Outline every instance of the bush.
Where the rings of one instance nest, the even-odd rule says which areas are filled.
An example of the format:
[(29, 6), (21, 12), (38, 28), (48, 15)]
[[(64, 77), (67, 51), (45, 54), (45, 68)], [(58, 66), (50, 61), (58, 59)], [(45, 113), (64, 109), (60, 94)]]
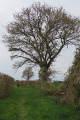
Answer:
[(7, 75), (0, 73), (0, 99), (4, 98), (12, 93), (13, 89), (14, 82), (14, 78), (11, 77)]
[(47, 96), (60, 96), (61, 94), (61, 88), (63, 84), (64, 83), (59, 81), (55, 81), (52, 83), (46, 83), (43, 89), (41, 89), (42, 94), (46, 95)]

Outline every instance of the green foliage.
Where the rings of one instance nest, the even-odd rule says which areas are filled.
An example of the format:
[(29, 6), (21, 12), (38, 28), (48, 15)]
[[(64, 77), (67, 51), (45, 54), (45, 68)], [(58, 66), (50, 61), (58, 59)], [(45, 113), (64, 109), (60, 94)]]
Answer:
[(76, 97), (80, 97), (80, 84), (76, 83), (77, 84), (73, 84), (73, 85), (75, 91), (75, 95)]
[(56, 99), (57, 98), (53, 97), (48, 98), (50, 97), (40, 96), (39, 93), (39, 89), (35, 88), (25, 87), (19, 87), (19, 88), (16, 86), (15, 85), (13, 93), (5, 99), (0, 101), (0, 120), (80, 120), (80, 110), (79, 110), (75, 112), (75, 110), (73, 106), (74, 105), (66, 105), (59, 103), (61, 102), (56, 101)]
[(4, 98), (10, 94), (11, 94), (13, 90), (14, 80), (13, 78), (7, 75), (3, 74), (0, 73), (0, 99)]

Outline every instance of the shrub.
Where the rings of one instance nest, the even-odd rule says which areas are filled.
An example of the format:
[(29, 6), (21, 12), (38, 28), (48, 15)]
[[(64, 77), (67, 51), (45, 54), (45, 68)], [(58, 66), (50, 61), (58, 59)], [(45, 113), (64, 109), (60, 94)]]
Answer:
[(0, 99), (4, 98), (12, 93), (13, 89), (14, 82), (14, 78), (11, 77), (7, 75), (0, 73)]
[(52, 83), (46, 83), (44, 88), (43, 86), (43, 89), (41, 89), (42, 94), (46, 95), (47, 96), (60, 96), (61, 94), (61, 88), (63, 84), (64, 83), (59, 81), (55, 81)]

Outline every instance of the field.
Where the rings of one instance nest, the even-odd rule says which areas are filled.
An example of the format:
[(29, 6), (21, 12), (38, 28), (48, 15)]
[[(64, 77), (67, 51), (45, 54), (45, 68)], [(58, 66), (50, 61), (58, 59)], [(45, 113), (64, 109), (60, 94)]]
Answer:
[(0, 120), (80, 120), (80, 110), (75, 110), (73, 106), (74, 105), (66, 105), (62, 104), (59, 102), (53, 97), (44, 96), (40, 95), (40, 92), (38, 88), (24, 87), (20, 87), (14, 86), (14, 91), (11, 95), (7, 97), (3, 100), (0, 100)]

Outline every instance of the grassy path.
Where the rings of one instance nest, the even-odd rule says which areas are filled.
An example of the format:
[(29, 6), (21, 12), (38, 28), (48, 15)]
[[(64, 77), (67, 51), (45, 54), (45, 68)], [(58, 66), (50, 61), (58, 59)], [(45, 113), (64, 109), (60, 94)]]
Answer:
[(0, 101), (0, 120), (80, 120), (80, 110), (78, 111), (72, 110), (74, 109), (70, 106), (65, 105), (55, 101), (53, 98), (49, 99), (43, 96), (44, 97), (39, 96), (38, 94), (38, 90), (35, 88), (27, 88), (21, 87), (17, 88), (16, 85), (13, 93), (13, 94), (8, 97), (5, 99)]

